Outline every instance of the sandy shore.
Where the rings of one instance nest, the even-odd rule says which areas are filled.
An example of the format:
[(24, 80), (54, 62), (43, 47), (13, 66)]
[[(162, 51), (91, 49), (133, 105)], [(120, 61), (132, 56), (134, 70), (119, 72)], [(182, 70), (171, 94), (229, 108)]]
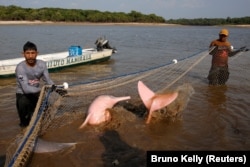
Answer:
[(54, 22), (49, 22), (35, 21), (1, 21), (0, 19), (0, 25), (10, 25), (15, 24), (13, 25), (18, 24), (51, 24)]
[[(46, 24), (63, 25), (113, 25), (111, 26), (116, 25), (133, 26), (184, 26), (182, 25), (174, 24), (156, 23), (100, 23), (82, 22), (61, 22), (43, 21), (1, 21), (0, 19), (0, 25), (34, 25), (41, 24), (46, 25)], [(227, 26), (244, 27), (249, 27), (250, 29), (250, 25), (224, 25), (222, 26)]]
[(126, 25), (143, 26), (148, 26), (152, 25), (157, 26), (179, 26), (176, 24), (172, 24), (156, 23), (99, 23), (83, 22), (60, 22), (42, 21), (1, 21), (0, 19), (0, 25), (24, 25), (41, 24), (46, 24), (67, 25)]

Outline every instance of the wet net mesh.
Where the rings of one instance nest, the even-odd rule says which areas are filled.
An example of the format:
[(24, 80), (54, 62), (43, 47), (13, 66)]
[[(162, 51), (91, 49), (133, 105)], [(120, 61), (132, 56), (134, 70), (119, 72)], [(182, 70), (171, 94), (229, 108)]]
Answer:
[(6, 161), (5, 166), (26, 166), (29, 160), (32, 156), (33, 151), (37, 138), (49, 131), (71, 123), (79, 119), (85, 120), (84, 119), (89, 106), (96, 97), (100, 95), (127, 96), (131, 96), (131, 100), (129, 100), (129, 104), (137, 105), (142, 103), (138, 94), (137, 87), (137, 83), (141, 80), (155, 92), (170, 90), (176, 91), (176, 88), (184, 83), (189, 83), (193, 81), (193, 78), (188, 76), (188, 72), (204, 58), (209, 55), (209, 51), (202, 51), (198, 53), (178, 60), (169, 61), (165, 64), (145, 70), (119, 76), (104, 79), (88, 83), (72, 84), (67, 90), (67, 94), (61, 94), (60, 91), (52, 91), (51, 87), (47, 86), (43, 86), (34, 114), (28, 127), (26, 128), (11, 141), (6, 154)]

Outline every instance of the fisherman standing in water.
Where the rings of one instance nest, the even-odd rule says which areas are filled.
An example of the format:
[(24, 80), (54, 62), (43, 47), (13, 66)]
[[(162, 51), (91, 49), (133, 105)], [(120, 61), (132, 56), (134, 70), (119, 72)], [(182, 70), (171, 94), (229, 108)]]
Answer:
[(50, 84), (50, 85), (54, 84), (52, 80), (49, 77), (49, 75), (47, 67), (45, 62), (41, 60), (36, 59), (38, 53), (36, 45), (33, 43), (28, 41), (23, 47), (23, 55), (25, 59), (24, 61), (20, 62), (17, 66), (15, 71), (16, 77), (17, 86), (16, 95), (16, 105), (18, 113), (20, 120), (19, 126), (24, 127), (28, 126), (36, 106), (41, 89), (40, 86), (40, 79), (42, 79), (46, 84)]
[(230, 43), (227, 39), (229, 34), (229, 31), (226, 29), (222, 29), (219, 34), (219, 38), (211, 42), (210, 47), (210, 48), (215, 47), (217, 47), (210, 52), (210, 53), (212, 56), (212, 62), (208, 77), (207, 77), (209, 81), (209, 85), (225, 85), (229, 77), (228, 62), (228, 58), (230, 54), (232, 51), (232, 47)]

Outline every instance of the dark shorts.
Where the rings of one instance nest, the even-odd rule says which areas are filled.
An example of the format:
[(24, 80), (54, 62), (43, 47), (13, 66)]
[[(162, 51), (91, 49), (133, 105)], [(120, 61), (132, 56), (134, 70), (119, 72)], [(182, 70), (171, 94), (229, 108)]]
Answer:
[(39, 94), (29, 94), (23, 95), (25, 94), (18, 94), (17, 92), (16, 97), (16, 105), (18, 113), (20, 120), (20, 126), (24, 126), (22, 127), (28, 126), (34, 111), (38, 100)]
[(210, 86), (211, 85), (225, 85), (225, 84), (227, 81), (229, 77), (229, 73), (228, 66), (222, 66), (224, 67), (216, 66), (212, 66), (210, 69), (209, 74), (207, 78), (208, 78)]

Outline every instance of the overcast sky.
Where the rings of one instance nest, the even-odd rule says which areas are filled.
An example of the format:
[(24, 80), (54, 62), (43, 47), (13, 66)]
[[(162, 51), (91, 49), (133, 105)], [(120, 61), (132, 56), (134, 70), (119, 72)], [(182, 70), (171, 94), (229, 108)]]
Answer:
[(155, 14), (162, 17), (166, 19), (171, 19), (186, 18), (190, 19), (195, 18), (225, 18), (230, 17), (232, 18), (237, 17), (241, 17), (250, 16), (250, 0), (0, 0), (0, 4), (5, 6), (12, 5), (20, 6), (26, 8), (31, 8), (54, 7), (74, 9), (93, 10), (128, 13), (133, 10), (139, 12), (143, 14)]

